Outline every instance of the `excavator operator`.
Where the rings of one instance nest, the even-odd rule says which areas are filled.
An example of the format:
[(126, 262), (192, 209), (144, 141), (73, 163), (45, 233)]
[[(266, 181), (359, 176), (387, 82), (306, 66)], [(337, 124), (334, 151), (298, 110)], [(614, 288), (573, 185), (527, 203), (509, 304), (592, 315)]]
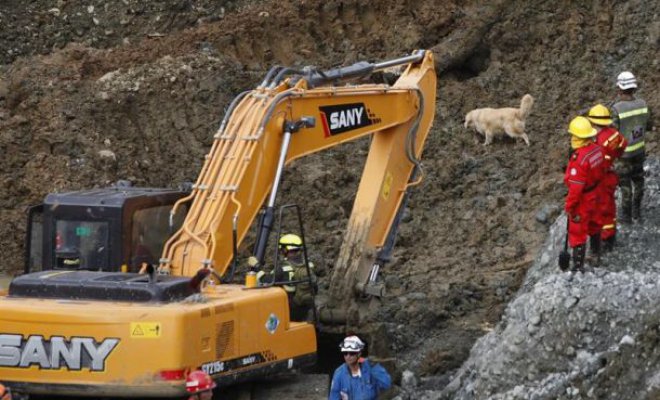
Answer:
[[(278, 244), (279, 252), (283, 260), (280, 268), (276, 271), (266, 272), (262, 269), (257, 275), (257, 281), (262, 285), (273, 283), (285, 283), (281, 286), (286, 291), (289, 298), (290, 314), (291, 321), (301, 321), (310, 320), (309, 316), (310, 312), (314, 306), (314, 295), (317, 290), (317, 278), (314, 272), (314, 264), (309, 261), (309, 270), (311, 274), (312, 287), (308, 282), (309, 278), (307, 266), (305, 262), (302, 238), (295, 234), (289, 233), (281, 236)], [(285, 282), (297, 282), (297, 283), (287, 284)]]
[[(281, 281), (305, 281), (309, 280), (309, 275), (305, 260), (303, 249), (303, 242), (300, 236), (290, 233), (281, 236), (279, 243), (279, 251), (283, 258), (282, 268), (281, 268), (283, 280), (276, 276), (276, 280)], [(289, 296), (291, 311), (291, 319), (295, 321), (301, 321), (306, 320), (309, 312), (314, 305), (314, 294), (317, 280), (313, 271), (314, 265), (309, 261), (309, 270), (311, 273), (311, 279), (313, 283), (313, 287), (308, 283), (299, 283), (295, 285), (284, 285), (283, 287)]]

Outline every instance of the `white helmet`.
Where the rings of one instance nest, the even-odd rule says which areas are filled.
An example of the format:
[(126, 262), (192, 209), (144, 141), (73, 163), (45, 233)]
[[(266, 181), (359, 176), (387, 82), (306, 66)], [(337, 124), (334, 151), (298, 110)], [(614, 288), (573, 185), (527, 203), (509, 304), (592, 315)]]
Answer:
[(620, 73), (617, 77), (617, 85), (620, 89), (624, 90), (629, 89), (637, 89), (637, 84), (635, 76), (629, 71), (625, 71)]
[(358, 336), (347, 336), (340, 344), (340, 348), (341, 352), (358, 352), (362, 351), (365, 345)]

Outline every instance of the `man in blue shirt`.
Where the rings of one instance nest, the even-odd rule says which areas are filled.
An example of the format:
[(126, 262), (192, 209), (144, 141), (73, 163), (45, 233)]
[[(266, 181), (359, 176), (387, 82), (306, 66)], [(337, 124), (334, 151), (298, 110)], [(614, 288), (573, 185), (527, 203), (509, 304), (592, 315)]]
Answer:
[(379, 393), (391, 387), (391, 378), (385, 369), (380, 364), (372, 364), (365, 358), (361, 358), (361, 353), (364, 348), (364, 344), (358, 336), (348, 336), (341, 342), (340, 347), (345, 362), (335, 370), (330, 391), (329, 400), (374, 400), (378, 398)]

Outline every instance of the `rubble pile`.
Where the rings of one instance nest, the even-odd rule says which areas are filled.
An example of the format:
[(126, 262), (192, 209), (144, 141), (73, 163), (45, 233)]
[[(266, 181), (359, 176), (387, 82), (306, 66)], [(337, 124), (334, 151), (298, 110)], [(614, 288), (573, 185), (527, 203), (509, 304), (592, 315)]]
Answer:
[(562, 216), (557, 219), (547, 240), (516, 297), (507, 307), (501, 320), (493, 331), (476, 341), (468, 359), (442, 391), (423, 391), (410, 398), (437, 399), (538, 399), (655, 399), (660, 397), (660, 263), (660, 212), (660, 162), (655, 158), (647, 161), (646, 196), (643, 205), (644, 222), (620, 226), (617, 246), (613, 252), (607, 254), (599, 266), (591, 266), (586, 273), (560, 272), (557, 266), (557, 255), (563, 249), (566, 217)]

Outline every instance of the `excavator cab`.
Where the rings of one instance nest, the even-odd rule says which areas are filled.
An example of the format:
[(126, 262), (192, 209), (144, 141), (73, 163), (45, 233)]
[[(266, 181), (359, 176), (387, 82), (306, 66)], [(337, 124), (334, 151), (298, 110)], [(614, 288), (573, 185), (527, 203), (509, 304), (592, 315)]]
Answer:
[(187, 190), (133, 187), (125, 182), (105, 188), (48, 194), (43, 203), (29, 209), (26, 239), (25, 273), (47, 270), (87, 270), (111, 272), (138, 272), (144, 263), (157, 264), (165, 242), (170, 235), (181, 226), (187, 210), (187, 205), (180, 207), (170, 221), (170, 212), (175, 202), (188, 194)]

